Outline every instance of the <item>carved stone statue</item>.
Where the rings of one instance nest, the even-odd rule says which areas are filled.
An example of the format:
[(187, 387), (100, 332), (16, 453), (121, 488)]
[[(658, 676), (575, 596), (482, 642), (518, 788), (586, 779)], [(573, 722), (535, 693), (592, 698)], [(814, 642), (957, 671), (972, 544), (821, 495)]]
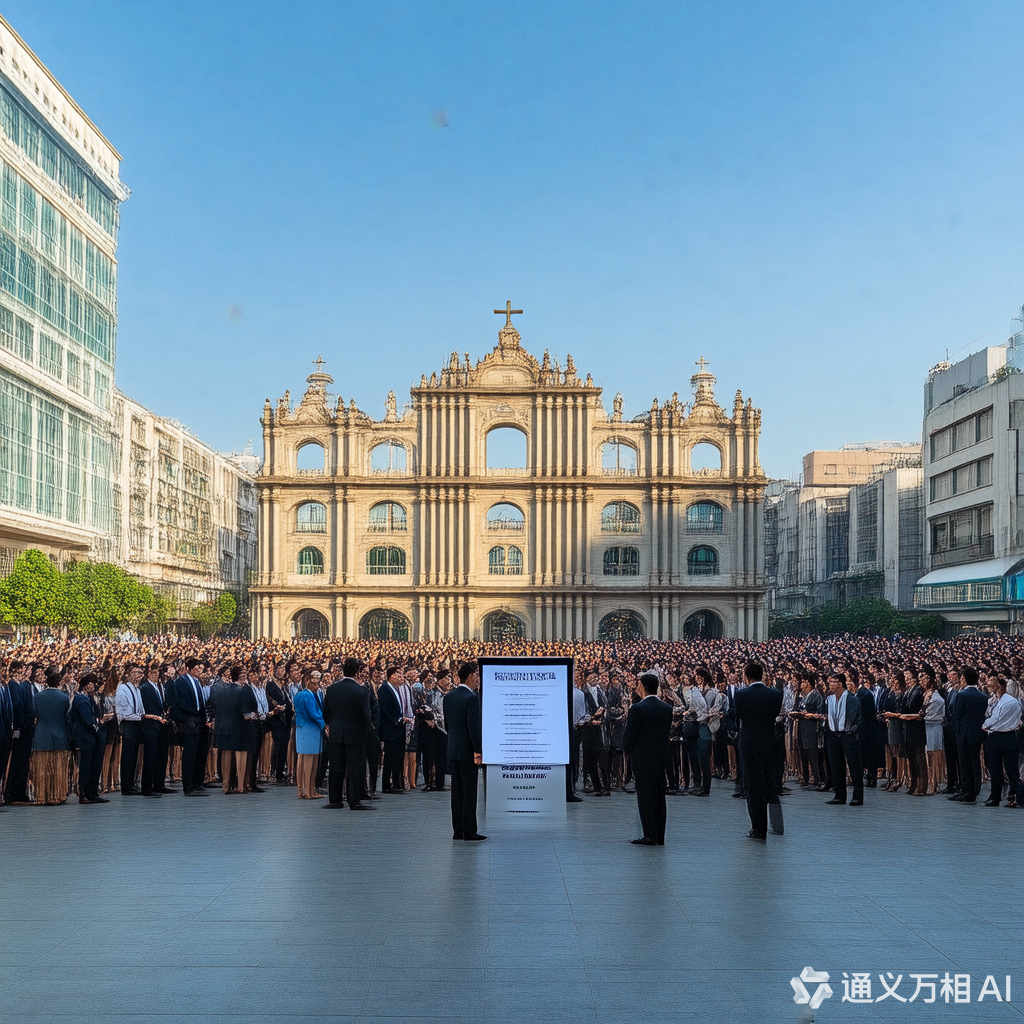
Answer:
[(385, 408), (386, 412), (385, 421), (392, 422), (397, 419), (397, 404), (396, 397), (393, 391), (389, 391), (385, 403)]

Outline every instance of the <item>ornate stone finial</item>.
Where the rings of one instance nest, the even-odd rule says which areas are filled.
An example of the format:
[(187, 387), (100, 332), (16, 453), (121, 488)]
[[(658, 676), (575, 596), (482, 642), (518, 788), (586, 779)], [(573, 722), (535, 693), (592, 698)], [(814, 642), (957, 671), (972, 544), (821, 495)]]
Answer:
[(696, 363), (699, 371), (691, 377), (690, 384), (695, 390), (694, 407), (709, 406), (717, 407), (713, 388), (717, 378), (705, 369), (710, 363), (702, 356)]
[(459, 368), (458, 353), (453, 351), (450, 356), (449, 365), (448, 369), (453, 372), (457, 372)]
[(623, 397), (620, 391), (615, 396), (613, 400), (613, 422), (621, 422), (623, 414)]
[(432, 372), (430, 380), (430, 387), (438, 387), (438, 381), (436, 371)]
[(734, 403), (734, 418), (742, 410), (743, 402), (741, 391), (738, 389), (735, 396)]
[(551, 363), (549, 353), (547, 349), (545, 349), (543, 357), (541, 369), (544, 371), (549, 371), (551, 368)]
[(594, 386), (592, 375), (588, 372), (585, 382), (585, 387), (590, 388)]
[(349, 411), (352, 416), (358, 411), (357, 408), (356, 403), (354, 398), (351, 398), (349, 406)]
[(345, 404), (342, 396), (338, 395), (336, 402), (336, 416), (343, 416), (345, 411)]
[(506, 324), (500, 329), (498, 337), (499, 346), (502, 350), (519, 348), (521, 337), (518, 332), (512, 324), (512, 316), (522, 314), (523, 310), (512, 310), (510, 301), (507, 301), (505, 310), (495, 309), (493, 313), (506, 315)]
[(428, 385), (428, 380), (425, 374), (422, 374), (421, 377), (420, 387), (425, 389)]
[(654, 413), (658, 412), (659, 407), (657, 398), (655, 397), (652, 402), (651, 412)]
[(576, 367), (571, 353), (567, 354), (566, 373), (567, 379), (576, 376)]
[(393, 391), (389, 391), (385, 403), (385, 421), (390, 422), (397, 420), (397, 403), (395, 395)]
[(472, 367), (471, 366), (470, 355), (467, 351), (464, 355), (464, 367), (467, 373), (471, 371)]

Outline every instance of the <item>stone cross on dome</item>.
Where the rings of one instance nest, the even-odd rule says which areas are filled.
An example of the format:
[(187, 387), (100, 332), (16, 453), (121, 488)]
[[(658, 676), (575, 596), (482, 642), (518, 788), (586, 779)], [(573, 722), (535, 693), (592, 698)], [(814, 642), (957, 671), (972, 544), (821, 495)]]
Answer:
[(505, 309), (496, 309), (492, 312), (499, 315), (503, 314), (506, 315), (506, 327), (512, 327), (512, 316), (524, 314), (522, 309), (514, 310), (511, 307), (511, 301), (507, 300)]
[(499, 347), (502, 351), (513, 350), (519, 348), (520, 336), (512, 323), (512, 316), (523, 314), (523, 309), (512, 309), (511, 301), (507, 300), (505, 309), (495, 309), (494, 313), (499, 315), (504, 314), (506, 318), (506, 324), (498, 331)]

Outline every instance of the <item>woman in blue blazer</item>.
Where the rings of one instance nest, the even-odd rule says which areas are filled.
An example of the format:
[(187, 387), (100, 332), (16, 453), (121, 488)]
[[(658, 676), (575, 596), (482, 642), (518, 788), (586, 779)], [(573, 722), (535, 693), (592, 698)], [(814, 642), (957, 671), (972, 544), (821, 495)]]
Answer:
[(323, 795), (316, 792), (315, 779), (317, 766), (321, 748), (323, 731), (325, 726), (321, 706), (316, 696), (320, 688), (321, 672), (317, 669), (308, 669), (302, 674), (301, 689), (296, 693), (293, 703), (296, 730), (295, 737), (297, 760), (296, 774), (297, 794), (300, 799), (317, 799)]

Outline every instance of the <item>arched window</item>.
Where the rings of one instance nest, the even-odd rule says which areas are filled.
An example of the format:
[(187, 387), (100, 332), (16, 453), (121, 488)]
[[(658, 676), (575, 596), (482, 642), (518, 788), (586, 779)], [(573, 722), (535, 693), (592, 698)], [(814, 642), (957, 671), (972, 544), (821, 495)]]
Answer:
[(719, 615), (712, 611), (704, 609), (691, 614), (685, 621), (683, 630), (685, 638), (700, 639), (720, 639), (723, 635), (723, 623)]
[(523, 554), (520, 548), (513, 546), (506, 547), (500, 546), (494, 546), (488, 553), (488, 574), (493, 575), (521, 575), (523, 571)]
[(373, 447), (370, 452), (370, 467), (372, 473), (404, 473), (407, 468), (407, 453), (404, 446), (395, 441), (387, 441)]
[(389, 609), (374, 609), (366, 614), (359, 623), (359, 634), (361, 639), (408, 641), (410, 633), (410, 627), (409, 620), (399, 612)]
[(326, 533), (326, 507), (318, 502), (307, 502), (298, 507), (296, 515), (296, 530), (300, 533)]
[(639, 508), (627, 502), (621, 501), (607, 504), (602, 511), (601, 518), (601, 531), (611, 533), (639, 533), (641, 520)]
[(381, 502), (372, 506), (369, 512), (368, 525), (369, 532), (403, 532), (407, 530), (407, 516), (404, 507), (394, 502)]
[(299, 552), (297, 562), (297, 572), (300, 574), (324, 574), (324, 560), (323, 555), (319, 549), (310, 546), (304, 548)]
[(645, 629), (643, 621), (637, 613), (629, 610), (620, 610), (605, 615), (600, 621), (598, 628), (598, 639), (604, 641), (625, 641), (645, 638)]
[(304, 609), (295, 615), (292, 621), (292, 639), (328, 639), (330, 635), (330, 627), (327, 618), (318, 611), (311, 609)]
[(639, 558), (638, 549), (634, 547), (612, 547), (605, 551), (603, 557), (603, 575), (608, 576), (636, 576), (639, 572)]
[(516, 506), (510, 503), (504, 502), (491, 506), (486, 515), (486, 526), (489, 531), (523, 532), (525, 525), (525, 517), (522, 511)]
[(488, 573), (492, 575), (505, 575), (505, 549), (501, 546), (495, 546), (488, 553)]
[(504, 611), (496, 611), (485, 616), (483, 622), (483, 641), (488, 642), (504, 642), (525, 638), (525, 625), (522, 619), (515, 615)]
[(688, 574), (692, 576), (705, 575), (717, 575), (719, 571), (718, 553), (712, 548), (707, 546), (698, 546), (691, 549), (687, 556)]
[(702, 501), (689, 506), (686, 512), (686, 533), (721, 533), (723, 529), (723, 508), (712, 501)]
[(601, 462), (602, 472), (611, 475), (637, 475), (637, 451), (632, 446), (620, 441), (614, 440), (604, 443), (601, 447)]
[(488, 432), (485, 439), (486, 449), (485, 463), (487, 470), (525, 470), (527, 466), (527, 436), (522, 430), (512, 427), (497, 427)]
[(300, 446), (296, 453), (296, 467), (299, 473), (313, 475), (325, 473), (326, 465), (326, 450), (321, 444), (314, 442), (309, 442)]
[(401, 548), (389, 546), (380, 546), (369, 549), (367, 562), (367, 573), (375, 575), (402, 575), (406, 573), (406, 561), (405, 552)]
[(722, 467), (722, 458), (720, 449), (715, 445), (708, 442), (703, 442), (695, 445), (690, 449), (690, 467), (692, 473), (713, 472), (720, 472)]

